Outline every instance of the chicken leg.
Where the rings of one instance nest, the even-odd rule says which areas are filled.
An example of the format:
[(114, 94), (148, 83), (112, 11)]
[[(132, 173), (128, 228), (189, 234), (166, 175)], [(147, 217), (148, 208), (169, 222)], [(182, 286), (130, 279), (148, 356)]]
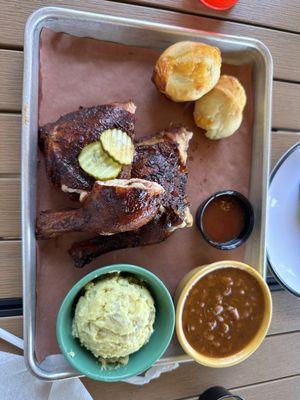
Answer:
[(122, 180), (117, 179), (105, 182), (96, 181), (94, 185), (91, 193), (87, 193), (83, 199), (81, 208), (62, 211), (46, 211), (41, 213), (37, 220), (37, 237), (45, 239), (57, 236), (65, 232), (78, 231), (92, 232), (103, 235), (108, 235), (128, 231), (135, 230), (148, 223), (157, 213), (164, 190), (159, 184), (141, 179), (136, 179)]

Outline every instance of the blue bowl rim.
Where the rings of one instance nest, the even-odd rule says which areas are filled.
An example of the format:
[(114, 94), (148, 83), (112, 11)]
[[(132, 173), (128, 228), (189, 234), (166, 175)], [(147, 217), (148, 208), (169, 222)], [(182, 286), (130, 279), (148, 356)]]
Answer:
[[(147, 269), (139, 266), (123, 263), (118, 264), (114, 264), (98, 268), (86, 275), (75, 284), (67, 293), (61, 305), (57, 316), (56, 327), (56, 331), (57, 339), (60, 349), (69, 363), (70, 363), (72, 367), (89, 378), (99, 381), (114, 382), (120, 381), (140, 374), (150, 368), (164, 353), (169, 345), (174, 333), (175, 325), (175, 310), (173, 301), (171, 295), (165, 285), (157, 276)], [(83, 287), (89, 282), (107, 273), (112, 273), (115, 272), (127, 272), (138, 275), (147, 277), (157, 282), (163, 294), (167, 299), (169, 306), (172, 321), (169, 326), (168, 335), (162, 345), (161, 351), (153, 357), (148, 359), (148, 362), (143, 365), (140, 369), (130, 373), (125, 373), (116, 377), (112, 376), (105, 376), (101, 377), (101, 369), (99, 369), (100, 375), (96, 375), (78, 367), (78, 366), (73, 357), (68, 354), (63, 345), (63, 335), (61, 330), (63, 317), (63, 309), (65, 305), (70, 299), (72, 304), (76, 296)]]

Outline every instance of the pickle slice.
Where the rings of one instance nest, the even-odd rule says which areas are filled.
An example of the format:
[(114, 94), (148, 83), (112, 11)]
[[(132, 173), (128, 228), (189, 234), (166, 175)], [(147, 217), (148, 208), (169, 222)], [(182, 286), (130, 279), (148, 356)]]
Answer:
[(99, 180), (107, 180), (116, 178), (119, 174), (122, 168), (122, 166), (108, 155), (103, 149), (101, 143), (98, 141), (87, 145), (83, 148), (78, 158), (79, 163), (81, 168), (88, 174)]
[(129, 165), (132, 163), (134, 155), (134, 146), (132, 141), (130, 137), (124, 132), (118, 129), (110, 129), (103, 131), (100, 137), (100, 141), (104, 149), (112, 158), (118, 162), (123, 165)]

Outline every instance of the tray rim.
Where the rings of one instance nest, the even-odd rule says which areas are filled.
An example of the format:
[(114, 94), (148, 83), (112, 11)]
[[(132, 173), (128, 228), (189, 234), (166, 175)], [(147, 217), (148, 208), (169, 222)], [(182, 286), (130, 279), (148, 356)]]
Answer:
[[(30, 110), (37, 109), (38, 98), (32, 98), (33, 86), (33, 64), (37, 49), (33, 46), (43, 27), (43, 23), (50, 18), (78, 18), (86, 20), (100, 21), (177, 34), (194, 34), (197, 38), (210, 40), (212, 38), (221, 43), (242, 44), (252, 48), (263, 60), (265, 71), (266, 100), (264, 106), (264, 143), (265, 149), (263, 155), (263, 184), (261, 219), (261, 230), (263, 234), (260, 240), (262, 273), (265, 278), (266, 264), (265, 235), (267, 212), (266, 213), (270, 144), (271, 118), (271, 100), (273, 73), (273, 63), (271, 53), (264, 43), (256, 39), (240, 36), (228, 35), (148, 21), (141, 19), (114, 16), (110, 14), (105, 14), (80, 11), (62, 7), (42, 7), (31, 14), (26, 23), (24, 41), (24, 67), (23, 90), (22, 116), (21, 197), (22, 223), (22, 264), (23, 286), (23, 314), (24, 356), (26, 364), (31, 373), (40, 379), (47, 380), (63, 379), (82, 376), (75, 372), (64, 371), (60, 372), (52, 372), (43, 370), (37, 362), (34, 352), (35, 304), (35, 275), (36, 269), (35, 260), (35, 230), (30, 226), (28, 212), (30, 205), (30, 192), (31, 170), (30, 165), (34, 164), (36, 160), (29, 160), (28, 154), (29, 136), (32, 125), (37, 125), (37, 114), (32, 116)], [(186, 355), (175, 356), (162, 358), (154, 365), (163, 365), (174, 362), (189, 362), (193, 360)], [(35, 172), (36, 165), (32, 168)]]

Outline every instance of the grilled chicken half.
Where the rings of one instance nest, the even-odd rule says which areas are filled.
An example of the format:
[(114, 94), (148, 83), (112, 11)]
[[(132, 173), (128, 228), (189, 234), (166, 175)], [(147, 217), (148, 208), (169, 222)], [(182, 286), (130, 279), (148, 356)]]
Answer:
[[(134, 114), (137, 106), (132, 102), (126, 103), (116, 103), (85, 108), (81, 107), (78, 111), (73, 112), (60, 117), (56, 122), (47, 124), (43, 126), (39, 129), (39, 145), (45, 157), (47, 175), (54, 186), (61, 189), (66, 192), (79, 194), (83, 191), (89, 191), (92, 189), (95, 179), (87, 174), (81, 169), (78, 161), (78, 157), (81, 151), (86, 145), (99, 140), (100, 135), (104, 130), (116, 128), (125, 132), (134, 140), (134, 123), (135, 119)], [(130, 167), (126, 166), (122, 170), (118, 178), (130, 178)]]
[(115, 179), (106, 182), (98, 181), (95, 182), (91, 192), (83, 195), (82, 207), (76, 209), (61, 211), (47, 211), (41, 212), (37, 220), (36, 234), (38, 238), (45, 239), (55, 237), (63, 233), (75, 231), (93, 232), (102, 235), (110, 235), (127, 231), (136, 230), (153, 219), (158, 212), (161, 200), (165, 191), (160, 184), (141, 179), (131, 179), (127, 180), (119, 179)]
[(102, 236), (98, 236), (92, 239), (74, 243), (69, 251), (76, 267), (82, 267), (90, 262), (95, 258), (109, 252), (119, 249), (149, 245), (161, 242), (166, 239), (177, 229), (192, 226), (193, 222), (192, 216), (190, 212), (186, 193), (187, 171), (186, 164), (189, 142), (192, 137), (192, 132), (187, 131), (184, 127), (168, 129), (148, 139), (142, 139), (136, 146), (136, 153), (132, 168), (132, 176), (136, 178), (145, 179), (155, 182), (164, 187), (165, 191), (164, 195), (162, 199), (159, 211), (151, 221), (137, 230), (118, 234), (107, 237)]

